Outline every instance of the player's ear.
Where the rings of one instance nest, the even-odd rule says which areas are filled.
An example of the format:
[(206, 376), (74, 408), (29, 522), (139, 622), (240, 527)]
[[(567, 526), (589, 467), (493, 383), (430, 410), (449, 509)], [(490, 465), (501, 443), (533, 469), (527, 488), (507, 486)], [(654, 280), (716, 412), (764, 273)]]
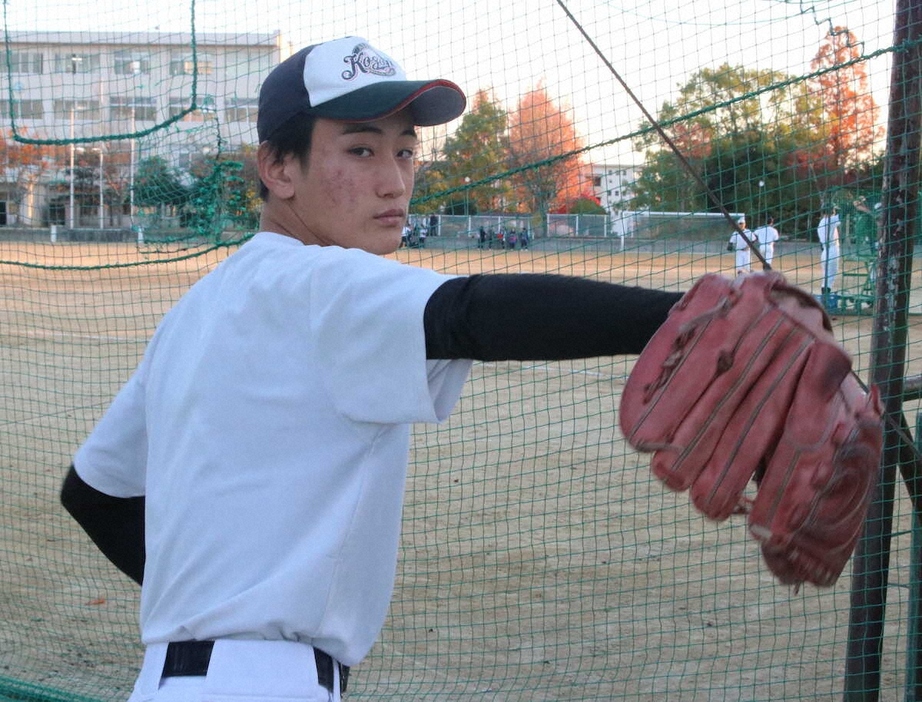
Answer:
[(283, 199), (290, 199), (294, 194), (294, 184), (289, 173), (290, 157), (279, 158), (278, 153), (268, 142), (264, 142), (259, 145), (257, 152), (257, 165), (260, 178), (270, 192), (276, 197)]

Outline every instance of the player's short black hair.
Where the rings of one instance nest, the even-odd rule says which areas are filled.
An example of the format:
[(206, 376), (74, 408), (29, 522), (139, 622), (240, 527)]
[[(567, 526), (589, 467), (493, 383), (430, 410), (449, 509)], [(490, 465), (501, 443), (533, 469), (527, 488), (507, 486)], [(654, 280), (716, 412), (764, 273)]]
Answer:
[[(282, 160), (289, 155), (294, 155), (300, 162), (302, 166), (306, 166), (309, 157), (311, 143), (316, 117), (308, 114), (298, 113), (290, 118), (280, 127), (273, 132), (266, 142), (271, 150), (272, 158), (277, 162)], [(267, 198), (269, 190), (260, 179), (259, 186), (259, 196), (264, 202)]]

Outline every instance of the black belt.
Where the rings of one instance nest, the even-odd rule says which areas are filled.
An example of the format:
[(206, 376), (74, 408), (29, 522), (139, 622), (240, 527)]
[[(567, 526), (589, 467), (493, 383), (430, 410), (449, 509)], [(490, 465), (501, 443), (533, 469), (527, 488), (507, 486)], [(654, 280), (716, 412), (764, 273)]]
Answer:
[[(168, 644), (163, 670), (161, 677), (203, 676), (207, 674), (214, 643), (211, 639), (203, 641), (190, 641), (172, 642)], [(334, 685), (334, 665), (339, 666), (340, 676), (340, 692), (345, 694), (350, 668), (336, 661), (328, 654), (314, 647), (318, 681), (328, 692), (332, 693)]]

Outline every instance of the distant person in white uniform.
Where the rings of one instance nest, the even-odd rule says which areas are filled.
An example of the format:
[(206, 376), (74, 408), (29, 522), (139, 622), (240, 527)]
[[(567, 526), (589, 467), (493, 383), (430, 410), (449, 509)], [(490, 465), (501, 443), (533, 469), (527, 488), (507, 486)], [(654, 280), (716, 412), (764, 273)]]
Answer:
[(752, 232), (746, 228), (746, 221), (744, 217), (737, 219), (737, 224), (742, 231), (736, 230), (735, 229), (729, 240), (728, 248), (735, 252), (735, 266), (737, 275), (749, 273), (751, 269), (751, 258), (750, 247), (746, 239), (753, 241)]
[(764, 224), (756, 229), (753, 234), (759, 245), (761, 255), (765, 259), (765, 263), (768, 267), (772, 267), (775, 243), (779, 240), (780, 236), (778, 231), (774, 226), (775, 221), (772, 215), (767, 216)]
[(836, 279), (838, 271), (840, 252), (839, 227), (840, 221), (836, 207), (832, 207), (827, 210), (822, 217), (817, 228), (817, 234), (821, 247), (820, 263), (822, 284), (820, 293), (825, 296), (832, 294), (836, 287)]

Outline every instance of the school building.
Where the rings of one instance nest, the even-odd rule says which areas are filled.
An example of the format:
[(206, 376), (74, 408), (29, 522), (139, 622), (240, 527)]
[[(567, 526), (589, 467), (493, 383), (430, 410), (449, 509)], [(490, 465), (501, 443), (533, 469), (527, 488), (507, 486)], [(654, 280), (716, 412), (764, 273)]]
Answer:
[[(129, 191), (138, 162), (156, 155), (165, 158), (170, 166), (184, 168), (219, 142), (229, 149), (256, 142), (257, 96), (261, 79), (275, 65), (293, 52), (280, 33), (225, 34), (11, 31), (8, 36), (8, 70), (2, 70), (5, 155), (0, 167), (0, 224), (46, 225), (53, 219), (66, 226), (93, 226), (97, 221), (111, 223), (113, 213), (103, 211), (101, 196), (93, 208), (61, 206), (62, 180), (74, 188), (74, 163), (93, 164), (108, 189)], [(12, 133), (31, 140), (61, 142), (36, 146), (46, 157), (28, 164), (17, 152), (18, 142), (11, 142)], [(57, 193), (57, 212), (48, 204)]]

